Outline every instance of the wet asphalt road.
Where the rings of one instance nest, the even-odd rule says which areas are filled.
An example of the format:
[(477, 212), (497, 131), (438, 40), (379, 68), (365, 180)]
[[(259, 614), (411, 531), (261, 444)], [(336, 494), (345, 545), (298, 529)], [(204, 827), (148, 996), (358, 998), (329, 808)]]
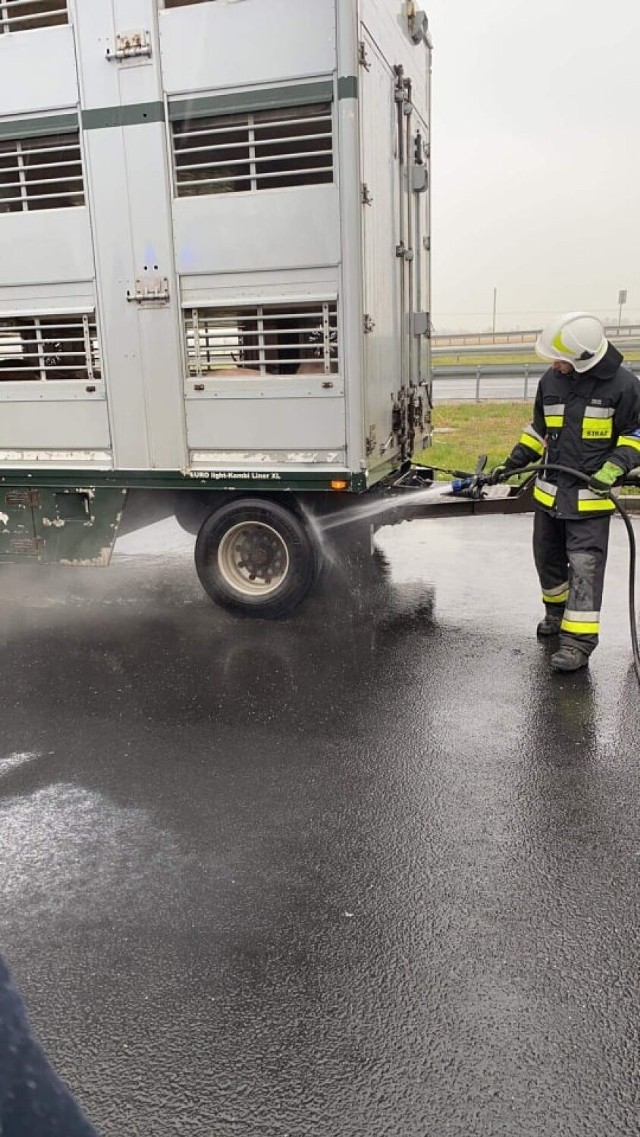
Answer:
[(299, 615), (280, 624), (246, 623), (218, 611), (203, 597), (185, 551), (191, 540), (167, 524), (123, 540), (111, 570), (3, 569), (0, 620), (2, 711), (0, 770), (1, 944), (27, 1000), (38, 1036), (104, 1136), (277, 1137), (558, 1137), (609, 1137), (639, 1133), (640, 699), (631, 669), (625, 613), (626, 549), (623, 526), (615, 524), (600, 646), (589, 673), (559, 680), (547, 671), (548, 650), (531, 636), (539, 606), (529, 547), (530, 517), (421, 521), (381, 532), (383, 558), (330, 574)]

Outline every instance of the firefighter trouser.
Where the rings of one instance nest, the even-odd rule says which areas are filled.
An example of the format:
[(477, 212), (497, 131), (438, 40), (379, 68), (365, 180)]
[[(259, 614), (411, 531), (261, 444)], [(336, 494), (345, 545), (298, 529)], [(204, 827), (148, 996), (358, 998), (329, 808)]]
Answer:
[(562, 614), (560, 644), (578, 648), (588, 656), (598, 644), (600, 612), (608, 547), (610, 516), (595, 516), (572, 520), (559, 519), (543, 510), (535, 509), (533, 544), (535, 561), (547, 614), (552, 617)]

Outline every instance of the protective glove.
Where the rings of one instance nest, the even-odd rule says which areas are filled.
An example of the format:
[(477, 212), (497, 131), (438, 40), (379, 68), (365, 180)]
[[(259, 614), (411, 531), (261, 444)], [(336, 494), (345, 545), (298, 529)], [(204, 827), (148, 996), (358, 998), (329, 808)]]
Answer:
[(617, 480), (623, 476), (624, 472), (621, 468), (614, 463), (610, 462), (606, 462), (591, 478), (588, 484), (589, 489), (596, 494), (607, 495)]
[(489, 473), (487, 480), (489, 484), (494, 485), (508, 478), (519, 469), (519, 465), (508, 456), (503, 463), (493, 468)]

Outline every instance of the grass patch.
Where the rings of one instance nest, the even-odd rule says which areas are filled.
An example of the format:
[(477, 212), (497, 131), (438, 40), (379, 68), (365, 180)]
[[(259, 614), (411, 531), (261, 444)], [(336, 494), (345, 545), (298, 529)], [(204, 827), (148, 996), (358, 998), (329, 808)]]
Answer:
[[(439, 404), (433, 410), (433, 444), (430, 448), (416, 453), (413, 460), (417, 463), (469, 472), (474, 472), (479, 454), (488, 454), (487, 470), (502, 463), (518, 441), (523, 428), (532, 420), (533, 402), (517, 401), (517, 402), (446, 404)], [(624, 495), (638, 495), (638, 485), (621, 487), (620, 492)], [(445, 479), (447, 475), (441, 473), (440, 478)]]
[(473, 471), (480, 454), (488, 454), (488, 467), (500, 464), (516, 444), (524, 427), (531, 421), (533, 403), (522, 400), (516, 402), (448, 404), (438, 404), (433, 411), (433, 446), (415, 455), (416, 462), (455, 469)]

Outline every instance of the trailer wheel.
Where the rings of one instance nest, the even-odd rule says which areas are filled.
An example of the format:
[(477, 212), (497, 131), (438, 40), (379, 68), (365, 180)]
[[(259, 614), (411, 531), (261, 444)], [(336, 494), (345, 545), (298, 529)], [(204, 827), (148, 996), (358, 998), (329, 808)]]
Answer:
[(201, 527), (196, 543), (195, 562), (199, 578), (206, 592), (215, 602), (241, 615), (274, 618), (292, 612), (307, 594), (319, 571), (320, 553), (312, 534), (292, 511), (275, 502), (248, 498), (226, 504), (209, 516)]

